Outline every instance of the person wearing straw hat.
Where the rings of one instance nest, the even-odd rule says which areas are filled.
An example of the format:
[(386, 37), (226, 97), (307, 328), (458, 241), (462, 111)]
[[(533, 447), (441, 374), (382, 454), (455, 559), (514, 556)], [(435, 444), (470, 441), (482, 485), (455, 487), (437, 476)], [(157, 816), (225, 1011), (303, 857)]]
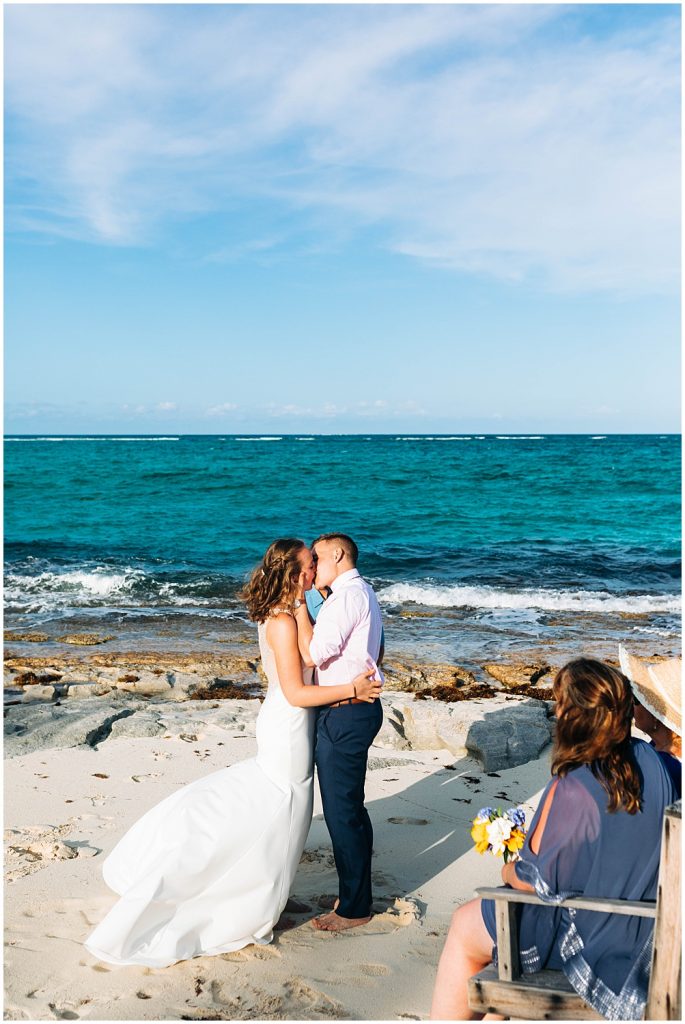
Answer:
[(638, 729), (649, 736), (676, 788), (680, 798), (682, 786), (682, 658), (675, 658), (649, 665), (619, 644), (619, 656), (622, 671), (631, 682), (634, 692), (634, 720)]

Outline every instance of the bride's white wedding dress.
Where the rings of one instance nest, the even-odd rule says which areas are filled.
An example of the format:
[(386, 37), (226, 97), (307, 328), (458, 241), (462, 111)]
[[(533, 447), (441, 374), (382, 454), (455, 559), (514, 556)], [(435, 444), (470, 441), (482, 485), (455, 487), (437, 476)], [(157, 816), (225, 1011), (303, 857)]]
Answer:
[[(280, 686), (273, 652), (266, 642), (265, 625), (259, 624), (259, 644), (269, 687), (256, 723), (258, 756), (218, 771), (175, 792), (145, 814), (122, 838), (102, 866), (106, 884), (121, 897), (85, 942), (87, 949), (101, 960), (117, 964), (136, 964), (159, 968), (193, 956), (233, 951), (249, 944), (271, 942), (274, 926), (286, 903), (312, 818), (314, 712), (289, 705)], [(306, 684), (311, 684), (312, 670), (302, 670)]]

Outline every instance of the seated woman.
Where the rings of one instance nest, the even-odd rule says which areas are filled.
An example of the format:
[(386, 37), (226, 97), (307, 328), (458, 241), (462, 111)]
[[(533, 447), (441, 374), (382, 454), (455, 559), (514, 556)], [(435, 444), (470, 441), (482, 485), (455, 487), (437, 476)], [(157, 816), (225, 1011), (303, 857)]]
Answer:
[(676, 658), (650, 665), (630, 653), (620, 644), (619, 654), (622, 671), (630, 679), (634, 693), (634, 717), (637, 728), (650, 737), (651, 744), (657, 751), (676, 788), (680, 799), (682, 787), (682, 658)]
[[(504, 883), (515, 888), (535, 892), (548, 906), (522, 905), (519, 920), (519, 946), (524, 974), (548, 967), (562, 970), (580, 996), (606, 1018), (627, 1020), (640, 1019), (646, 1002), (653, 927), (653, 919), (580, 911), (555, 905), (573, 895), (645, 900), (656, 899), (662, 820), (666, 807), (676, 799), (676, 791), (655, 750), (643, 741), (631, 738), (633, 699), (629, 680), (620, 672), (596, 660), (581, 658), (561, 668), (554, 681), (557, 723), (552, 762), (552, 779), (543, 793), (519, 860), (505, 864), (501, 872)], [(468, 1007), (467, 980), (493, 960), (496, 937), (494, 901), (475, 899), (456, 909), (437, 972), (431, 1019), (465, 1020), (475, 1017)]]

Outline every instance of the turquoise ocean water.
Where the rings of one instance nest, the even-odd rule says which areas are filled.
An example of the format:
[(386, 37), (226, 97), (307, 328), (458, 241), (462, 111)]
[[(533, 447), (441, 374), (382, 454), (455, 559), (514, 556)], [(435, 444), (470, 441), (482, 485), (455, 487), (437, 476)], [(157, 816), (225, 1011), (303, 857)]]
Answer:
[(5, 443), (5, 585), (6, 629), (43, 631), (52, 636), (78, 629), (106, 631), (124, 648), (209, 648), (249, 628), (235, 593), (272, 538), (291, 534), (308, 540), (334, 528), (351, 534), (360, 546), (362, 571), (376, 587), (385, 613), (389, 648), (427, 658), (475, 662), (509, 652), (524, 654), (550, 643), (572, 653), (582, 648), (611, 654), (620, 638), (646, 653), (677, 650), (680, 606), (680, 438), (675, 436), (396, 436), (330, 436), (8, 437)]

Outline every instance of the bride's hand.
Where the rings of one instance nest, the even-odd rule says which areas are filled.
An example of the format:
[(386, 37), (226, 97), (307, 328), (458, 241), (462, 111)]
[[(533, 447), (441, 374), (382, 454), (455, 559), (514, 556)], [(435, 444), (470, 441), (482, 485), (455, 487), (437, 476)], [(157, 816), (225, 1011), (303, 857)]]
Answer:
[(376, 668), (368, 669), (353, 679), (357, 698), (367, 702), (371, 702), (380, 697), (382, 686), (381, 682), (373, 678), (376, 673)]
[(297, 598), (303, 603), (305, 599), (305, 589), (309, 589), (306, 585), (308, 581), (308, 574), (303, 571), (298, 575), (297, 586)]

